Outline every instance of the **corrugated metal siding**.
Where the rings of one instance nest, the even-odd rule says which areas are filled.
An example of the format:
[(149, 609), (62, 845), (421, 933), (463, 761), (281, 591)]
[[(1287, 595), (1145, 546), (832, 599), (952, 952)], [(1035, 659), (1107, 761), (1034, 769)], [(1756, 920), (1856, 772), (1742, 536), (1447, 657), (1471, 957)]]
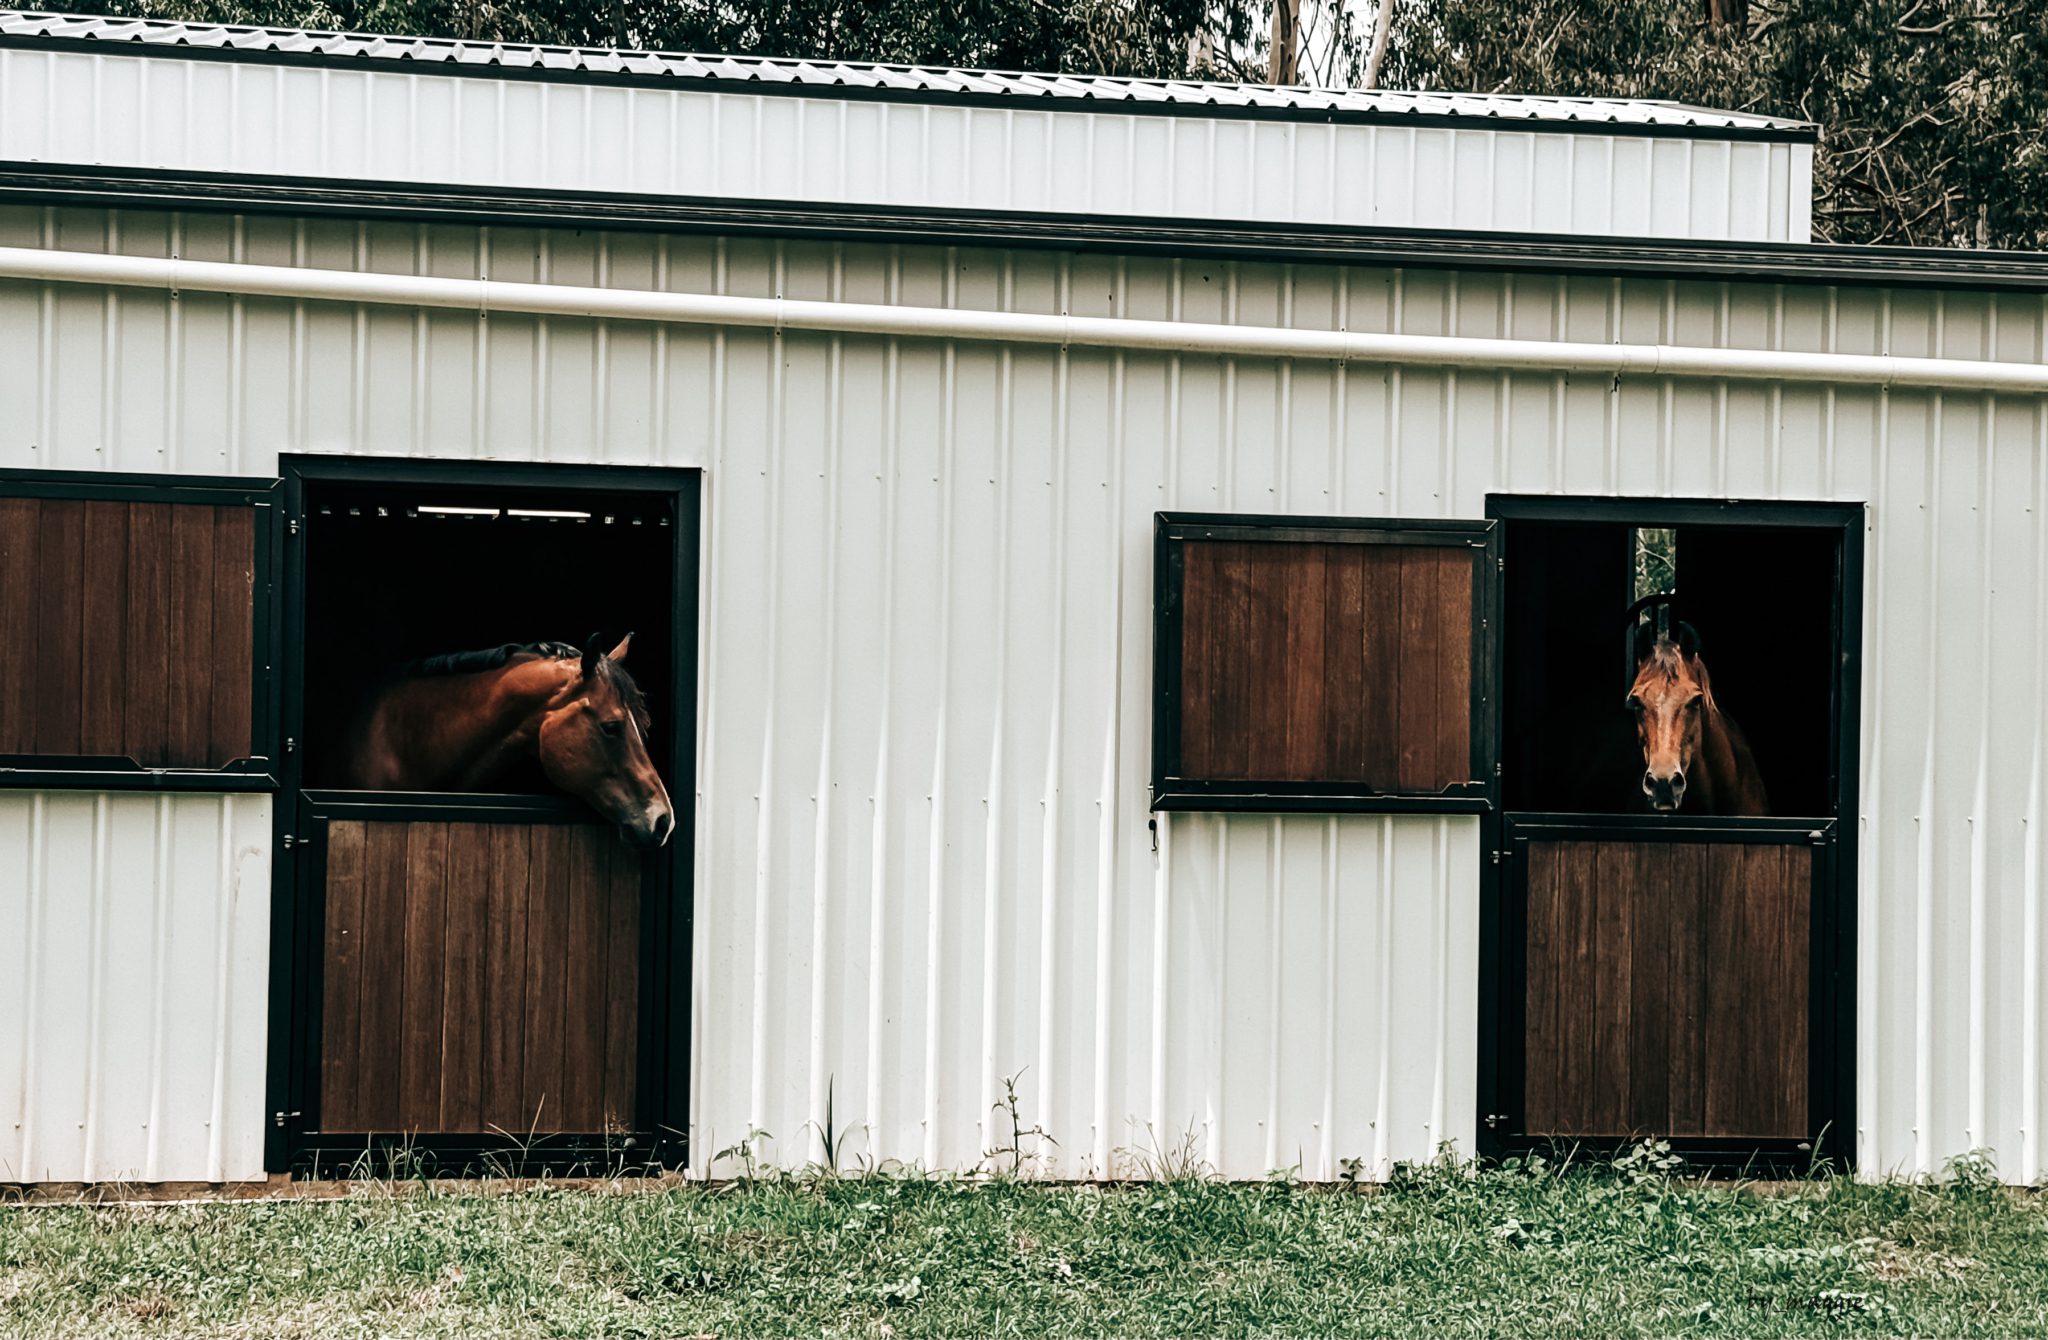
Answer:
[[(1867, 1170), (1921, 1170), (1982, 1145), (2019, 1181), (2042, 1173), (2041, 870), (2048, 684), (2048, 416), (2038, 400), (1814, 386), (1466, 373), (543, 320), (11, 284), (0, 287), (0, 460), (11, 465), (268, 473), (282, 449), (677, 463), (708, 470), (694, 1145), (700, 1160), (761, 1126), (784, 1161), (813, 1157), (828, 1095), (850, 1153), (958, 1167), (1007, 1140), (992, 1108), (1002, 1075), (1021, 1072), (1022, 1115), (1059, 1139), (1048, 1165), (1077, 1174), (1193, 1134), (1197, 1153), (1231, 1175), (1425, 1156), (1437, 1138), (1472, 1140), (1478, 840), (1472, 820), (1176, 817), (1146, 828), (1151, 513), (1159, 508), (1476, 517), (1489, 490), (1868, 500), (1872, 507), (1864, 693), (1858, 1151)], [(1273, 266), (896, 249), (0, 211), (0, 241), (450, 273), (772, 294), (1404, 331), (2037, 359), (2048, 353), (2040, 298)]]
[(1241, 107), (1318, 119), (1323, 114), (1421, 115), (1607, 123), (1626, 126), (1735, 128), (1812, 139), (1818, 129), (1810, 123), (1653, 100), (1427, 91), (1336, 89), (1062, 73), (1032, 73), (862, 62), (551, 46), (205, 23), (0, 9), (0, 38), (101, 42), (174, 49), (181, 55), (231, 50), (250, 63), (314, 56), (350, 63), (411, 62), (469, 68), (483, 74), (516, 69), (601, 84), (610, 79), (654, 76), (683, 83), (748, 83), (776, 87), (848, 88), (904, 95), (925, 94), (1158, 105), (1191, 105), (1220, 114)]
[(1258, 121), (605, 86), (6, 48), (0, 50), (0, 158), (31, 162), (573, 191), (1314, 223), (1760, 241), (1808, 241), (1811, 145), (1543, 130)]
[(0, 1181), (227, 1181), (261, 1177), (271, 801), (268, 797), (0, 792), (0, 1021)]

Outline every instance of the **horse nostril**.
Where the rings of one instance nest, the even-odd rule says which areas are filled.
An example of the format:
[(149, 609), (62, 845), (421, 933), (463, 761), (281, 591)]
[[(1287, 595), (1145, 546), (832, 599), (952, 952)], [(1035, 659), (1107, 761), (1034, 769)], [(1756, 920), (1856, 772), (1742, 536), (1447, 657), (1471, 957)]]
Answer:
[(1645, 794), (1654, 794), (1656, 787), (1656, 780), (1653, 774), (1646, 770), (1642, 780), (1642, 787)]
[(673, 816), (665, 810), (655, 818), (651, 826), (654, 839), (657, 845), (665, 844), (673, 830)]

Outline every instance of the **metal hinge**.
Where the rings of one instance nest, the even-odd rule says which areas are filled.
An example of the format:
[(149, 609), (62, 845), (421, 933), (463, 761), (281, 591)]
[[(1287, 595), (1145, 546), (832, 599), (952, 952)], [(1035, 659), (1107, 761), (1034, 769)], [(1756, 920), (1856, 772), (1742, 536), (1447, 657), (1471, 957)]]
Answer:
[(1504, 574), (1505, 568), (1505, 561), (1503, 557), (1496, 560), (1497, 569), (1497, 573)]
[(288, 754), (294, 752), (296, 745), (295, 737), (286, 736), (283, 741), (283, 751)]
[(1502, 864), (1507, 854), (1500, 850), (1495, 850), (1490, 853), (1490, 863), (1496, 866)]
[(1507, 1124), (1509, 1119), (1507, 1114), (1487, 1114), (1483, 1119), (1486, 1126), (1490, 1129), (1499, 1129)]
[(287, 833), (282, 836), (282, 845), (287, 851), (296, 846), (311, 845), (312, 839), (308, 836)]
[(287, 519), (287, 531), (289, 535), (294, 536), (299, 534), (301, 525), (300, 518), (296, 517), (291, 517)]
[(302, 1111), (278, 1111), (273, 1113), (273, 1120), (274, 1126), (280, 1129), (284, 1128), (288, 1121), (295, 1121), (303, 1117)]

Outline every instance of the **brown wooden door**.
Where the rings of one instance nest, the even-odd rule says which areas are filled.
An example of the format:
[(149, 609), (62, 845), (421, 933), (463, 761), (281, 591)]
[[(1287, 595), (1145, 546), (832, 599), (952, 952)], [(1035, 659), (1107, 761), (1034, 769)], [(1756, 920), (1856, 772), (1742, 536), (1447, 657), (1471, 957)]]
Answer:
[(609, 827), (579, 823), (351, 817), (329, 819), (310, 858), (325, 874), (317, 1122), (322, 1133), (467, 1135), (602, 1134), (637, 1130), (643, 862)]
[(1816, 1131), (1810, 1083), (1813, 914), (1818, 849), (1804, 832), (1767, 837), (1629, 840), (1619, 836), (1527, 840), (1513, 845), (1524, 895), (1523, 1132), (1532, 1137), (1620, 1138), (1654, 1136), (1803, 1141)]

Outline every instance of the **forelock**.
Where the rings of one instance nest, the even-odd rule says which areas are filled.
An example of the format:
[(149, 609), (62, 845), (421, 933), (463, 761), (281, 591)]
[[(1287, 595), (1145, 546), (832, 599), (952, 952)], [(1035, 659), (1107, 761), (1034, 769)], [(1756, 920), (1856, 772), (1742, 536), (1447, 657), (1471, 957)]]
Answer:
[(644, 732), (651, 726), (651, 718), (643, 692), (624, 665), (607, 657), (600, 660), (598, 674), (603, 681), (610, 685)]

